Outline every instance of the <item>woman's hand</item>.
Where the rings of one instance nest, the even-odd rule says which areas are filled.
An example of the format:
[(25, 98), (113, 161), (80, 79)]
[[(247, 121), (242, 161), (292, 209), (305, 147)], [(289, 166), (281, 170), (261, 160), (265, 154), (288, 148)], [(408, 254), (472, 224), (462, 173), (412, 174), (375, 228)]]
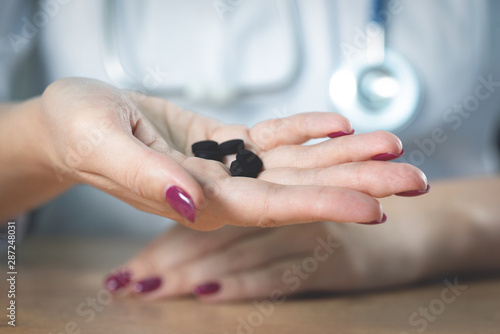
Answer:
[[(307, 113), (262, 122), (250, 129), (244, 126), (227, 125), (184, 110), (160, 98), (142, 96), (135, 104), (152, 122), (171, 147), (191, 157), (191, 143), (203, 140), (213, 140), (219, 142), (237, 138), (245, 140), (245, 146), (254, 152), (263, 160), (264, 168), (257, 179), (230, 177), (226, 168), (234, 157), (225, 158), (226, 167), (217, 162), (188, 157), (182, 164), (201, 183), (207, 198), (205, 207), (201, 208), (200, 221), (188, 227), (200, 230), (211, 230), (227, 224), (233, 225), (269, 227), (324, 220), (340, 222), (377, 222), (384, 219), (381, 207), (374, 197), (383, 197), (398, 193), (410, 194), (428, 192), (426, 176), (418, 169), (408, 164), (397, 164), (384, 161), (399, 157), (403, 152), (400, 140), (392, 134), (381, 131), (368, 134), (354, 135), (349, 121), (340, 115), (332, 113)], [(328, 137), (335, 138), (319, 144), (308, 146), (300, 145), (311, 139)]]
[[(350, 123), (344, 118), (334, 113), (308, 113), (260, 123), (251, 129), (241, 126), (227, 126), (208, 118), (181, 109), (162, 99), (125, 92), (95, 80), (72, 78), (58, 81), (48, 87), (43, 96), (39, 121), (46, 132), (40, 139), (40, 145), (50, 166), (58, 177), (73, 184), (88, 183), (142, 210), (174, 219), (191, 228), (199, 230), (212, 230), (225, 225), (257, 226), (268, 227), (325, 220), (340, 222), (375, 222), (384, 219), (381, 207), (376, 198), (407, 191), (426, 191), (427, 181), (423, 173), (413, 166), (373, 160), (397, 157), (402, 151), (401, 142), (394, 135), (384, 132), (340, 137), (312, 146), (299, 145), (310, 139), (351, 133)], [(246, 146), (260, 156), (264, 163), (264, 169), (257, 179), (230, 176), (227, 166), (218, 162), (191, 157), (190, 147), (193, 142), (210, 139), (220, 142), (236, 138), (244, 139)]]
[(213, 302), (252, 299), (283, 300), (284, 296), (317, 291), (334, 293), (396, 286), (434, 277), (464, 273), (499, 273), (500, 267), (497, 254), (500, 250), (500, 229), (499, 218), (500, 177), (446, 180), (435, 185), (431, 194), (409, 200), (394, 196), (384, 199), (383, 203), (390, 217), (387, 224), (372, 226), (353, 224), (333, 224), (325, 222), (284, 227), (276, 229), (245, 228), (228, 226), (212, 232), (199, 232), (176, 226), (159, 237), (140, 253), (114, 272), (105, 282), (108, 289), (149, 299), (174, 297), (194, 293), (203, 301)]
[(204, 207), (205, 196), (199, 183), (193, 175), (181, 165), (187, 159), (183, 154), (171, 148), (167, 142), (161, 137), (127, 95), (122, 91), (99, 81), (80, 78), (69, 78), (57, 81), (47, 88), (41, 98), (40, 122), (45, 132), (41, 139), (41, 151), (45, 153), (45, 160), (59, 180), (71, 184), (86, 183), (102, 190), (144, 211), (191, 222), (195, 220), (195, 207)]
[(106, 287), (113, 292), (121, 290), (126, 294), (149, 299), (167, 298), (195, 294), (201, 301), (216, 302), (252, 299), (272, 299), (277, 297), (281, 300), (287, 296), (315, 291), (339, 292), (389, 286), (415, 281), (423, 275), (423, 250), (426, 244), (418, 224), (413, 226), (393, 224), (375, 227), (352, 224), (335, 224), (321, 222), (312, 224), (291, 226), (274, 229), (247, 228), (228, 226), (209, 232), (192, 231), (182, 226), (176, 226), (161, 236), (121, 268), (116, 270), (106, 280)]

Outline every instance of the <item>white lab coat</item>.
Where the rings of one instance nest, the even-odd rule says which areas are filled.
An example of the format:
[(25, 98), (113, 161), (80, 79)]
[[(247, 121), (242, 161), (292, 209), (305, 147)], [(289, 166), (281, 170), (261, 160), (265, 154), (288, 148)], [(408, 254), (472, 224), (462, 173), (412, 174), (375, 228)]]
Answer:
[[(401, 0), (391, 15), (389, 25), (389, 45), (402, 54), (416, 67), (423, 84), (423, 97), (421, 111), (408, 127), (397, 133), (403, 141), (406, 161), (419, 166), (431, 179), (490, 174), (498, 171), (498, 157), (494, 138), (499, 129), (500, 89), (496, 84), (500, 81), (500, 26), (498, 22), (499, 2), (492, 0)], [(264, 0), (241, 1), (207, 0), (172, 1), (149, 0), (145, 1), (121, 1), (119, 28), (120, 53), (124, 67), (140, 79), (155, 69), (165, 74), (162, 84), (175, 85), (220, 81), (223, 73), (228, 73), (238, 82), (257, 84), (279, 77), (286, 72), (291, 62), (290, 49), (274, 1)], [(224, 108), (195, 104), (182, 99), (172, 99), (180, 105), (227, 122), (251, 125), (265, 119), (306, 111), (335, 111), (328, 97), (328, 80), (336, 67), (354, 48), (363, 49), (363, 34), (371, 2), (367, 0), (298, 0), (305, 43), (305, 66), (299, 79), (291, 88), (278, 94), (241, 101)], [(33, 38), (38, 44), (36, 55), (44, 70), (36, 72), (39, 78), (43, 78), (42, 86), (60, 78), (71, 76), (92, 77), (113, 83), (107, 75), (103, 52), (103, 6), (104, 0), (48, 0), (45, 12), (52, 11), (46, 24)], [(78, 187), (39, 211), (35, 218), (39, 231), (66, 231), (115, 235), (121, 233), (156, 233), (166, 226), (166, 219), (142, 213), (90, 187)], [(0, 69), (0, 91), (9, 92), (9, 83), (14, 79), (6, 74), (11, 66), (4, 65)], [(222, 21), (216, 7), (222, 3), (228, 5), (230, 17)], [(10, 63), (23, 62), (16, 54), (4, 49), (3, 55)], [(19, 21), (11, 20), (11, 31), (19, 32)], [(0, 4), (0, 14), (9, 8), (10, 0)], [(35, 5), (31, 15), (43, 8)], [(3, 40), (2, 48), (10, 46)]]

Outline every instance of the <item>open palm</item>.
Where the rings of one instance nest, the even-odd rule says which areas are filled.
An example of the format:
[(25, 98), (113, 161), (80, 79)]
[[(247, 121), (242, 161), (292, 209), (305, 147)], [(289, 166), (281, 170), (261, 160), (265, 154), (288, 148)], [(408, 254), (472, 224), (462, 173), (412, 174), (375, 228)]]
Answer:
[[(413, 190), (424, 191), (427, 186), (425, 175), (418, 169), (410, 165), (383, 161), (372, 161), (374, 157), (387, 154), (397, 156), (402, 152), (402, 145), (398, 138), (390, 133), (379, 131), (368, 134), (338, 136), (352, 132), (349, 121), (338, 114), (317, 112), (300, 114), (284, 118), (265, 121), (249, 129), (244, 126), (223, 124), (214, 120), (182, 109), (160, 98), (144, 97), (134, 103), (157, 129), (168, 148), (164, 151), (178, 161), (201, 184), (205, 198), (204, 204), (198, 208), (197, 218), (194, 224), (183, 222), (189, 227), (201, 230), (211, 230), (227, 224), (233, 225), (270, 227), (318, 221), (353, 222), (368, 222), (381, 220), (383, 215), (382, 209), (375, 198)], [(191, 148), (192, 143), (203, 140), (212, 140), (220, 142), (236, 138), (245, 140), (245, 146), (257, 154), (263, 161), (264, 167), (257, 179), (230, 176), (227, 167), (231, 158), (224, 160), (225, 164), (192, 157)], [(327, 137), (331, 133), (339, 137), (314, 145), (306, 146), (302, 144), (310, 139)]]

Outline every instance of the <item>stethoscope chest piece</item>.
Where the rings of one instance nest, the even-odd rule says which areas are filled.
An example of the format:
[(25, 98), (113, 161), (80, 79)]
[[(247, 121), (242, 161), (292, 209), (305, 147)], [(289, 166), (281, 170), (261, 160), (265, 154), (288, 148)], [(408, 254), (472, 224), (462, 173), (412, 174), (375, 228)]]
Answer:
[(356, 130), (360, 132), (367, 132), (376, 130), (397, 131), (408, 125), (418, 112), (422, 94), (420, 80), (414, 68), (405, 58), (395, 51), (386, 49), (384, 61), (379, 64), (373, 64), (367, 61), (365, 55), (342, 63), (340, 67), (335, 71), (331, 77), (329, 85), (329, 96), (336, 111), (347, 117), (352, 123)]

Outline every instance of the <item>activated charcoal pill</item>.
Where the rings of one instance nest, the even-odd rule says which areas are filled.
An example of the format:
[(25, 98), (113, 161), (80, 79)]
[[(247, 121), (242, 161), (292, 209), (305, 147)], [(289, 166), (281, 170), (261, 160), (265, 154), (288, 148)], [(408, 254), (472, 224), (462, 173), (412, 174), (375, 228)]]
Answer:
[(219, 153), (221, 152), (215, 151), (206, 151), (196, 150), (198, 151), (194, 151), (195, 158), (196, 157), (202, 158), (204, 159), (213, 160), (217, 161), (222, 162), (222, 154)]
[(245, 165), (252, 164), (258, 167), (260, 171), (263, 166), (262, 160), (254, 153), (248, 150), (242, 150), (237, 154), (236, 158), (239, 162)]
[(241, 174), (243, 174), (243, 170), (238, 161), (236, 160), (235, 160), (231, 163), (230, 168), (230, 172), (232, 176), (246, 176)]
[(259, 175), (260, 169), (258, 169), (254, 166), (250, 165), (246, 165), (246, 166), (236, 160), (231, 163), (230, 170), (231, 175), (235, 177), (248, 177), (255, 178)]
[(223, 156), (228, 155), (235, 154), (244, 149), (244, 141), (240, 139), (233, 139), (219, 144), (219, 150)]
[(254, 165), (245, 165), (244, 163), (240, 163), (238, 160), (234, 160), (231, 164), (231, 166), (228, 171), (230, 171), (232, 176), (243, 176), (256, 178), (258, 174), (259, 176), (260, 170)]
[(232, 176), (243, 176), (256, 178), (260, 172), (263, 166), (261, 159), (257, 155), (250, 151), (246, 150), (243, 150), (238, 153), (235, 161), (231, 165), (230, 171)]
[(217, 142), (209, 140), (204, 140), (206, 141), (200, 141), (193, 144), (192, 145), (192, 152), (195, 153), (198, 151), (207, 151), (218, 152), (218, 146), (219, 146)]
[(232, 176), (239, 176), (256, 178), (262, 169), (263, 167), (263, 162), (256, 154), (248, 150), (244, 149), (244, 141), (240, 139), (234, 139), (221, 143), (220, 146), (217, 142), (209, 140), (196, 142), (192, 146), (192, 150), (195, 157), (222, 162), (224, 156), (237, 153), (236, 160), (231, 163), (230, 172)]

